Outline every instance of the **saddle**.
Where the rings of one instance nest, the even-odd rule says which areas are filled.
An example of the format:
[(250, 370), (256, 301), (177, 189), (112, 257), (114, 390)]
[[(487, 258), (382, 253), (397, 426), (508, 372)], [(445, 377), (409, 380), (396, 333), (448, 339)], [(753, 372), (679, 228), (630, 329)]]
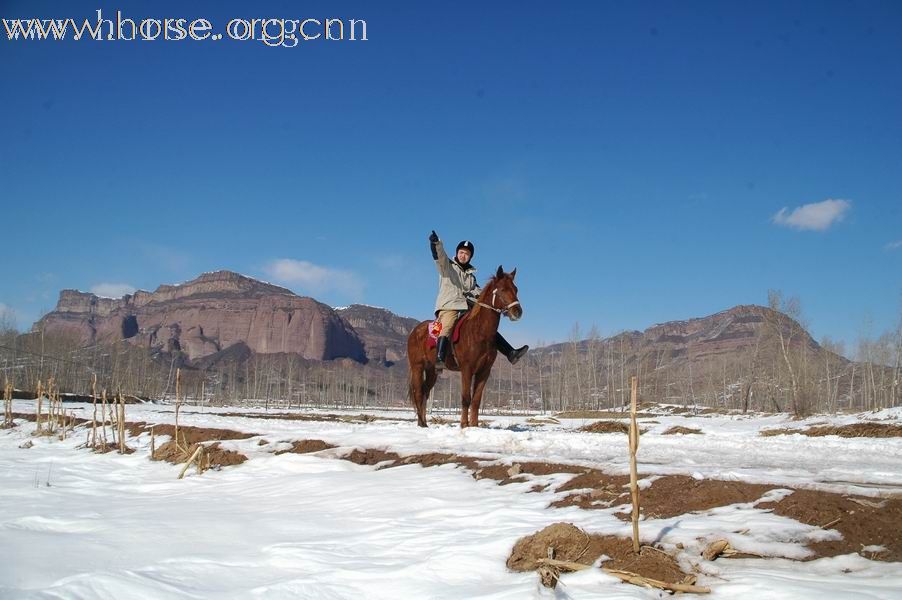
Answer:
[[(462, 317), (458, 318), (451, 336), (452, 344), (456, 344), (459, 340), (462, 325), (471, 312), (467, 311)], [(434, 326), (437, 322), (437, 320), (429, 321), (428, 331), (429, 333), (426, 339), (426, 347), (430, 349), (437, 347), (437, 336), (433, 336)]]

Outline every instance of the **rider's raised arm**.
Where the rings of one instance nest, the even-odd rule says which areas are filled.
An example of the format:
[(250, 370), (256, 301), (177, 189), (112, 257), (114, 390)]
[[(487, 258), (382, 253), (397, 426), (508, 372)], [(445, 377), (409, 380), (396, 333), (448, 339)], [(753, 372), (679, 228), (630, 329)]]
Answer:
[(432, 235), (430, 237), (430, 246), (433, 258), (435, 260), (437, 269), (440, 275), (446, 275), (448, 272), (450, 262), (443, 246), (442, 242), (433, 231)]

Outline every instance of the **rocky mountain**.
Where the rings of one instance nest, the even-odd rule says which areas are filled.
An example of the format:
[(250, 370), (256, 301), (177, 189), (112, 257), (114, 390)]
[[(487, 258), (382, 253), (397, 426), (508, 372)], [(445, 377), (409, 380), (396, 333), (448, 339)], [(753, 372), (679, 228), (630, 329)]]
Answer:
[[(621, 342), (634, 355), (634, 360), (642, 356), (666, 356), (668, 363), (684, 363), (691, 359), (695, 361), (736, 357), (757, 350), (760, 354), (762, 340), (779, 330), (783, 331), (786, 338), (792, 340), (793, 345), (804, 344), (814, 351), (818, 351), (819, 345), (801, 325), (783, 314), (768, 308), (756, 305), (739, 305), (709, 316), (656, 324), (642, 331), (627, 331), (603, 340), (579, 340), (577, 346), (584, 351), (594, 342), (619, 346)], [(543, 351), (559, 351), (569, 343), (549, 345)]]
[(349, 306), (336, 309), (337, 313), (358, 333), (363, 340), (368, 361), (390, 365), (404, 360), (406, 356), (406, 349), (407, 337), (412, 329), (420, 322), (416, 319), (399, 316), (386, 309), (359, 304)]
[(351, 325), (330, 307), (311, 298), (298, 296), (289, 290), (228, 271), (216, 271), (178, 285), (161, 285), (154, 292), (140, 291), (114, 300), (75, 290), (62, 290), (56, 308), (33, 326), (33, 330), (75, 337), (82, 346), (121, 340), (162, 353), (183, 353), (190, 362), (216, 355), (240, 344), (231, 354), (244, 355), (248, 352), (262, 354), (293, 353), (312, 360), (348, 358), (361, 362), (367, 361), (364, 341)]

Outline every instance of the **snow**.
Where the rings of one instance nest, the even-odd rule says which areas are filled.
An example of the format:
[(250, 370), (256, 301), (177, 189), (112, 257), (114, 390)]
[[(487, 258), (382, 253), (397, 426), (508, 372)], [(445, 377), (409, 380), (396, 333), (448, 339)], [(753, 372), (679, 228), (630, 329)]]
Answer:
[[(553, 492), (527, 493), (536, 483), (567, 481), (568, 475), (531, 476), (527, 482), (501, 486), (450, 465), (428, 468), (412, 465), (380, 470), (334, 458), (355, 447), (383, 449), (400, 453), (457, 452), (506, 463), (541, 460), (598, 467), (613, 473), (627, 472), (626, 436), (573, 432), (588, 420), (562, 419), (562, 423), (530, 427), (523, 417), (488, 416), (490, 428), (461, 430), (455, 426), (415, 427), (412, 411), (365, 411), (371, 414), (405, 419), (364, 423), (336, 421), (294, 421), (226, 416), (221, 413), (260, 413), (256, 410), (182, 407), (181, 424), (241, 430), (261, 436), (221, 443), (250, 457), (245, 464), (176, 479), (180, 467), (148, 460), (149, 434), (130, 439), (134, 455), (94, 454), (76, 447), (84, 442), (84, 431), (67, 440), (30, 436), (35, 424), (18, 419), (16, 428), (0, 432), (0, 593), (1, 598), (595, 598), (659, 598), (660, 593), (624, 584), (597, 569), (566, 575), (556, 593), (540, 587), (536, 574), (508, 572), (504, 563), (515, 541), (556, 521), (567, 521), (594, 533), (629, 536), (630, 526), (613, 515), (625, 507), (587, 511), (573, 507), (553, 509), (547, 505), (559, 496)], [(671, 473), (772, 484), (774, 488), (757, 501), (640, 523), (642, 538), (675, 550), (682, 543), (681, 562), (701, 568), (700, 584), (712, 587), (711, 598), (902, 598), (902, 564), (873, 561), (856, 554), (797, 563), (809, 554), (804, 542), (836, 538), (839, 534), (779, 516), (756, 506), (792, 493), (783, 485), (873, 495), (902, 492), (902, 438), (883, 439), (757, 435), (761, 429), (870, 419), (899, 420), (902, 410), (791, 422), (786, 416), (660, 416), (642, 420), (649, 431), (640, 438), (640, 474), (647, 479)], [(714, 539), (727, 539), (736, 550), (771, 558), (701, 561), (699, 551)], [(173, 423), (171, 405), (129, 405), (128, 420)], [(340, 448), (304, 455), (271, 453), (293, 439), (321, 439)], [(655, 436), (675, 424), (700, 428), (705, 435)], [(16, 412), (33, 412), (33, 402), (14, 401)], [(28, 450), (18, 447), (29, 439), (35, 444)]]

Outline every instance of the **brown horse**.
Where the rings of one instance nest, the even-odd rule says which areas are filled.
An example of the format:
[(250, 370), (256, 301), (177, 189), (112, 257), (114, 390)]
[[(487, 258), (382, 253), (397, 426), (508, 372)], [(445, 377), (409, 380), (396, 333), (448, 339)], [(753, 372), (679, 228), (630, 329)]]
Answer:
[[(495, 339), (501, 316), (505, 313), (513, 322), (522, 317), (523, 311), (517, 296), (518, 291), (514, 281), (516, 269), (506, 274), (500, 265), (495, 275), (487, 283), (475, 305), (463, 318), (459, 339), (446, 360), (446, 368), (461, 373), (462, 404), (461, 428), (478, 426), (478, 414), (483, 392), (497, 354)], [(416, 410), (418, 425), (426, 428), (426, 401), (436, 381), (436, 348), (427, 348), (428, 327), (431, 321), (424, 321), (415, 327), (408, 338), (409, 394)]]

